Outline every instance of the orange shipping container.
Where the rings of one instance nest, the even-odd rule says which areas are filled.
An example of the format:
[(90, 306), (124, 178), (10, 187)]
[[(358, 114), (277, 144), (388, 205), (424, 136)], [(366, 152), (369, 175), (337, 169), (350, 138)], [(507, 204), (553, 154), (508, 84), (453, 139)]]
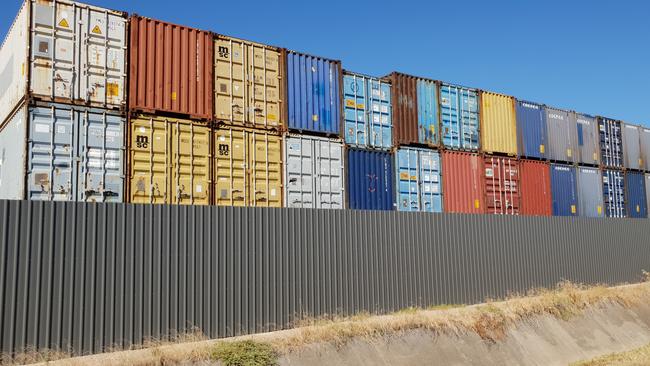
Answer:
[(521, 160), (520, 165), (520, 180), (521, 202), (520, 212), (522, 215), (543, 216), (552, 216), (552, 201), (550, 177), (550, 169), (549, 164), (541, 161)]
[(483, 172), (484, 166), (483, 158), (477, 154), (453, 151), (445, 151), (442, 153), (443, 187), (444, 212), (469, 213), (484, 213), (485, 209)]

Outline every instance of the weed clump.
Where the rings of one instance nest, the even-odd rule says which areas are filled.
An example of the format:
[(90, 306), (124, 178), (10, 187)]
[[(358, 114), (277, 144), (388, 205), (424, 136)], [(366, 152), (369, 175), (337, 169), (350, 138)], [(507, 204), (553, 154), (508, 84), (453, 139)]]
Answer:
[(231, 342), (218, 342), (211, 355), (211, 359), (220, 361), (226, 366), (273, 366), (277, 364), (277, 353), (271, 345), (267, 343), (256, 342), (251, 340)]

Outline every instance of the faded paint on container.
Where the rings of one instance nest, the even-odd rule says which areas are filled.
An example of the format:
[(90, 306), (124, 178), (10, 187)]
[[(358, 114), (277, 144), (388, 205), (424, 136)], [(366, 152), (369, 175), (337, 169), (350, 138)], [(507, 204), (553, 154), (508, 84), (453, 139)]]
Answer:
[[(21, 105), (21, 101), (25, 98), (27, 90), (28, 56), (28, 49), (30, 36), (29, 27), (30, 1), (24, 1), (0, 48), (0, 127), (8, 119), (13, 117), (13, 111)], [(17, 192), (13, 192), (10, 196), (15, 194)]]
[(276, 47), (266, 45), (221, 35), (216, 35), (214, 48), (215, 64), (215, 97), (215, 118), (217, 122), (229, 125), (281, 130), (284, 123), (285, 67), (284, 63), (285, 57), (282, 50)]
[(342, 73), (340, 61), (336, 61), (287, 50), (287, 62), (288, 126), (289, 130), (316, 132), (331, 135), (339, 135), (341, 126), (341, 84)]
[(395, 152), (397, 210), (402, 211), (442, 212), (442, 194), (440, 156), (438, 152), (426, 149), (402, 147)]
[(424, 145), (435, 146), (439, 146), (439, 130), (438, 93), (437, 82), (423, 79), (417, 79), (417, 98), (418, 120), (418, 142)]
[(646, 194), (645, 177), (644, 173), (632, 172), (627, 172), (625, 180), (626, 185), (627, 211), (630, 218), (648, 218), (648, 210)]
[(25, 145), (27, 140), (28, 114), (28, 106), (24, 103), (5, 124), (0, 130), (0, 199), (20, 200), (25, 199), (25, 186), (27, 149)]
[(578, 209), (578, 201), (577, 184), (576, 169), (572, 166), (557, 164), (551, 164), (550, 168), (551, 174), (551, 181), (553, 216), (576, 216), (579, 214)]
[(414, 144), (419, 142), (418, 131), (417, 78), (409, 75), (394, 72), (387, 76), (392, 86), (392, 101), (393, 123), (393, 142), (394, 146), (407, 145)]
[(467, 213), (485, 213), (484, 178), (484, 167), (483, 158), (477, 154), (447, 150), (442, 152), (442, 160), (443, 174), (442, 172), (444, 194), (443, 198), (444, 204), (444, 212)]
[(645, 171), (650, 171), (650, 129), (644, 127), (640, 127), (640, 143), (641, 163), (642, 161), (641, 169)]
[(303, 135), (286, 135), (284, 139), (285, 164), (284, 181), (284, 193), (285, 207), (308, 208), (317, 208), (340, 209), (344, 208), (344, 176), (343, 145), (339, 140)]
[(282, 139), (279, 135), (268, 131), (250, 129), (228, 128), (224, 127), (214, 130), (214, 151), (215, 201), (217, 205), (231, 206), (282, 207), (282, 178), (283, 172)]
[(549, 145), (548, 158), (549, 160), (558, 162), (573, 163), (578, 161), (578, 139), (577, 124), (576, 120), (570, 117), (570, 112), (545, 106), (545, 111), (547, 123)]
[(641, 157), (640, 142), (641, 127), (625, 123), (621, 123), (622, 130), (621, 132), (623, 151), (623, 160), (625, 168), (633, 170), (640, 170), (643, 165), (643, 162)]
[(214, 96), (213, 82), (214, 60), (213, 52), (214, 43), (211, 33), (135, 15), (130, 18), (129, 110), (149, 113), (170, 113), (203, 120), (213, 120)]
[(343, 84), (344, 102), (344, 124), (345, 142), (349, 145), (364, 148), (384, 149), (389, 150), (392, 146), (392, 123), (391, 86), (388, 82), (372, 77), (345, 71)]
[(578, 207), (579, 216), (590, 217), (604, 217), (605, 214), (603, 206), (604, 205), (603, 201), (602, 180), (600, 170), (596, 168), (578, 167), (577, 172)]
[(616, 120), (602, 117), (597, 117), (599, 133), (600, 151), (601, 161), (604, 166), (608, 167), (619, 168), (623, 168), (623, 152), (622, 139), (621, 122)]
[(139, 115), (130, 118), (129, 165), (129, 202), (134, 203), (207, 205), (211, 203), (210, 153), (210, 128), (204, 124), (188, 120), (145, 115)]
[(604, 169), (602, 172), (603, 190), (605, 211), (607, 217), (611, 217), (622, 218), (627, 216), (625, 201), (625, 181), (623, 171)]
[(481, 101), (480, 119), (481, 125), (481, 147), (484, 152), (491, 153), (501, 153), (514, 156), (517, 155), (517, 137), (514, 98), (504, 95), (489, 92), (481, 91), (480, 95)]
[(375, 210), (394, 210), (393, 200), (394, 196), (393, 161), (392, 154), (380, 151), (372, 151), (353, 148), (347, 149), (347, 166), (346, 170), (347, 178), (347, 182), (348, 204), (350, 209)]
[(520, 212), (520, 199), (521, 195), (520, 188), (520, 174), (519, 163), (516, 159), (491, 156), (485, 156), (484, 161), (484, 179), (485, 209), (486, 213), (512, 215), (518, 215)]
[(569, 116), (572, 125), (575, 122), (577, 131), (577, 144), (578, 162), (582, 164), (595, 165), (600, 165), (600, 153), (598, 126), (596, 118), (588, 115), (571, 112)]
[(521, 203), (520, 212), (522, 215), (541, 216), (552, 216), (552, 198), (550, 176), (550, 165), (546, 162), (527, 160), (520, 160), (520, 177)]
[(519, 155), (524, 157), (531, 158), (542, 159), (546, 158), (547, 144), (547, 132), (546, 115), (543, 105), (526, 101), (516, 100), (516, 110), (517, 128)]
[(466, 150), (478, 150), (480, 145), (479, 142), (480, 135), (479, 128), (479, 115), (478, 90), (441, 82), (439, 86), (439, 95), (441, 135), (442, 144), (447, 148)]

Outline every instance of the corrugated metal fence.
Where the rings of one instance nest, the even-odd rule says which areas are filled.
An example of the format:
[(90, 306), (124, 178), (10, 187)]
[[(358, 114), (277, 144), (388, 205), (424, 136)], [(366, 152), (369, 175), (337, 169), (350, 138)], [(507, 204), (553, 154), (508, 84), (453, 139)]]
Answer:
[(53, 348), (79, 353), (97, 352), (109, 346), (125, 346), (197, 329), (212, 338), (284, 328), (303, 315), (352, 314), (359, 311), (388, 312), (411, 306), (476, 302), (542, 286), (552, 286), (562, 279), (585, 283), (619, 283), (639, 280), (643, 269), (650, 269), (650, 226), (646, 220), (499, 216), (329, 210), (168, 206), (0, 201), (0, 340), (4, 353), (31, 348)]

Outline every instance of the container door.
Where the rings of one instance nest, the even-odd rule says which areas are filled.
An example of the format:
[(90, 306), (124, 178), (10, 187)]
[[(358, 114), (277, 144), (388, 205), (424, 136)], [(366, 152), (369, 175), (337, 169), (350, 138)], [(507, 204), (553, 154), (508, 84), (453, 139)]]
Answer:
[(623, 124), (623, 128), (622, 132), (624, 152), (624, 166), (628, 169), (639, 170), (641, 166), (640, 139), (640, 128), (633, 125)]
[(248, 132), (248, 139), (249, 148), (248, 153), (248, 170), (250, 193), (248, 206), (261, 207), (282, 207), (281, 186), (282, 167), (281, 160), (281, 140), (279, 136), (271, 135), (266, 133)]
[(420, 185), (419, 189), (420, 193), (420, 203), (421, 211), (428, 212), (442, 212), (442, 194), (440, 180), (440, 157), (439, 153), (428, 151), (420, 151), (418, 164), (419, 168), (419, 173), (418, 171)]
[(517, 127), (520, 155), (527, 157), (540, 159), (545, 157), (546, 145), (546, 127), (544, 111), (540, 105), (521, 101), (517, 101)]
[(418, 131), (419, 142), (423, 144), (434, 145), (438, 144), (438, 107), (437, 87), (435, 81), (417, 80), (417, 95), (418, 117)]
[(330, 209), (343, 209), (343, 175), (342, 144), (333, 141), (321, 139), (314, 140), (315, 156), (315, 169), (317, 173), (317, 177), (315, 191), (317, 195), (316, 207)]
[(248, 108), (247, 104), (246, 87), (245, 80), (247, 72), (244, 58), (246, 54), (243, 43), (226, 39), (217, 39), (215, 47), (216, 70), (215, 79), (215, 83), (216, 93), (215, 97), (216, 109), (216, 116), (217, 120), (232, 124), (243, 125), (246, 112)]
[(553, 207), (553, 216), (578, 216), (578, 204), (576, 186), (576, 170), (568, 166), (551, 165), (551, 180)]
[(460, 149), (462, 148), (459, 110), (460, 104), (460, 99), (458, 93), (458, 88), (450, 85), (441, 85), (440, 90), (440, 97), (441, 119), (442, 124), (441, 128), (442, 140), (445, 147)]
[(399, 211), (420, 211), (419, 189), (418, 178), (418, 151), (413, 149), (403, 148), (398, 150), (396, 154), (397, 196), (397, 207)]
[(170, 135), (170, 160), (169, 164), (170, 174), (170, 188), (171, 204), (177, 204), (206, 205), (210, 204), (210, 131), (209, 127), (186, 123), (177, 122), (169, 122)]
[(249, 117), (249, 121), (253, 121), (256, 127), (275, 128), (280, 128), (281, 104), (280, 75), (280, 52), (274, 49), (255, 44), (247, 45), (247, 59), (252, 77), (249, 76), (250, 86), (247, 94), (251, 99), (250, 103), (251, 107), (248, 109)]
[(82, 112), (75, 112), (79, 123), (79, 172), (77, 196), (77, 200), (89, 202), (123, 202), (124, 180), (123, 168), (124, 164), (123, 152), (125, 120), (121, 117), (98, 110), (90, 110)]
[(578, 200), (579, 206), (578, 211), (580, 216), (591, 217), (604, 217), (603, 202), (603, 194), (601, 180), (601, 176), (599, 170), (595, 168), (578, 168), (577, 184), (578, 192)]
[(370, 129), (368, 138), (369, 140), (369, 145), (376, 148), (389, 150), (392, 145), (392, 123), (391, 100), (391, 88), (390, 84), (381, 81), (377, 79), (368, 79), (368, 88), (369, 92), (368, 101), (369, 119)]
[(594, 118), (581, 115), (577, 115), (572, 118), (576, 119), (578, 150), (580, 154), (579, 161), (584, 164), (598, 165), (600, 161), (599, 154), (599, 142), (597, 124)]
[(348, 144), (364, 147), (368, 144), (367, 134), (368, 135), (366, 120), (366, 85), (364, 77), (355, 75), (344, 75), (344, 104), (345, 126), (345, 139)]
[(63, 201), (74, 201), (76, 194), (77, 174), (75, 154), (77, 130), (74, 112), (69, 108), (58, 108), (53, 105), (49, 107), (31, 107), (30, 114), (29, 163), (28, 184), (28, 199), (32, 200)]
[(144, 203), (167, 204), (171, 203), (171, 198), (168, 194), (167, 188), (168, 176), (168, 150), (169, 126), (167, 120), (155, 120), (151, 118), (140, 117), (131, 119), (130, 164), (130, 203)]
[(460, 105), (458, 110), (462, 135), (462, 148), (468, 150), (477, 150), (479, 147), (479, 134), (480, 136), (479, 125), (478, 94), (475, 90), (471, 90), (464, 88), (460, 88)]
[(246, 206), (249, 193), (249, 189), (247, 181), (247, 164), (249, 152), (248, 149), (248, 141), (244, 131), (225, 128), (215, 130), (214, 135), (215, 140), (214, 144), (215, 152), (215, 171), (216, 187), (215, 192), (217, 205), (232, 206)]
[(285, 193), (286, 207), (307, 208), (314, 208), (314, 176), (313, 167), (314, 163), (313, 152), (313, 146), (314, 140), (307, 137), (287, 137), (285, 145), (286, 155), (286, 183), (286, 189)]
[(607, 217), (615, 217), (619, 218), (626, 217), (625, 202), (625, 189), (623, 173), (619, 171), (607, 170), (603, 170), (603, 189), (605, 210)]
[(604, 165), (610, 167), (623, 167), (623, 152), (620, 122), (605, 118), (603, 119), (599, 119), (598, 123), (601, 155), (601, 160)]
[(485, 161), (485, 177), (486, 211), (489, 213), (496, 214), (519, 215), (519, 169), (518, 164), (515, 160), (502, 158), (487, 157)]

